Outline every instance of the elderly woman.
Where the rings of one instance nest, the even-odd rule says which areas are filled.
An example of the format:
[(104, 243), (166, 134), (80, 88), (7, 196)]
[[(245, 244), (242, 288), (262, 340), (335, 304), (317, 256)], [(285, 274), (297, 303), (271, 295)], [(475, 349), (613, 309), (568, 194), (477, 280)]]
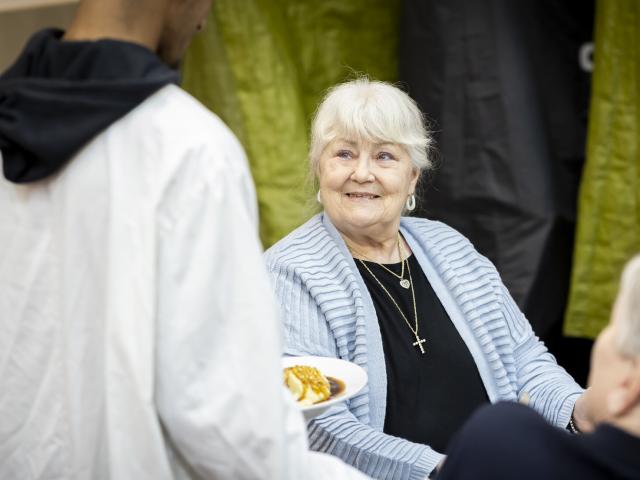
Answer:
[(513, 301), (492, 264), (476, 252), (467, 239), (443, 223), (401, 216), (415, 207), (415, 191), (421, 172), (431, 166), (427, 154), (430, 140), (420, 111), (407, 94), (389, 84), (360, 79), (332, 88), (318, 109), (312, 128), (310, 163), (319, 185), (317, 200), (325, 209), (266, 252), (267, 265), (272, 274), (285, 326), (285, 353), (289, 355), (318, 355), (354, 361), (368, 372), (369, 384), (358, 396), (309, 423), (311, 447), (338, 456), (375, 478), (410, 479), (426, 478), (438, 464), (451, 436), (476, 407), (484, 403), (529, 397), (529, 403), (555, 425), (566, 427), (582, 391), (547, 351)]

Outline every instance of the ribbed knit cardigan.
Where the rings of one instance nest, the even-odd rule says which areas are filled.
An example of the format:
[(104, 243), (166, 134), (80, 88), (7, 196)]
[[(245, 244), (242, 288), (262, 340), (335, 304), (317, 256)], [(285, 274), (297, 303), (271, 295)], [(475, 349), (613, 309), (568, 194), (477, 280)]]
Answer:
[[(383, 433), (386, 404), (386, 371), (381, 335), (372, 299), (342, 238), (325, 214), (320, 213), (269, 249), (265, 255), (268, 268), (271, 272), (284, 326), (285, 355), (315, 355), (341, 358), (358, 364), (368, 372), (368, 385), (351, 400), (332, 408), (309, 424), (310, 445), (313, 449), (335, 455), (374, 478), (395, 479), (425, 479), (443, 456), (429, 447)], [(563, 427), (568, 423), (575, 401), (583, 391), (555, 360), (534, 334), (529, 324), (512, 299), (491, 262), (477, 252), (466, 238), (443, 223), (417, 218), (402, 217), (401, 232), (474, 359), (491, 402), (502, 400), (516, 401), (526, 393), (529, 397), (529, 405), (542, 414), (550, 423)], [(423, 330), (428, 337), (428, 319), (423, 319)]]

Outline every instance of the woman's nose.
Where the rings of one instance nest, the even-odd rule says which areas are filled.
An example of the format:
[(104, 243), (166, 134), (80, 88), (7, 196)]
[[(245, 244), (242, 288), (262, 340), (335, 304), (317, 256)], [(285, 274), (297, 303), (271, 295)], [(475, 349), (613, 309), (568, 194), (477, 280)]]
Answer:
[(374, 176), (371, 168), (370, 159), (368, 155), (361, 155), (358, 159), (353, 172), (350, 179), (360, 183), (366, 182), (370, 182), (374, 180)]

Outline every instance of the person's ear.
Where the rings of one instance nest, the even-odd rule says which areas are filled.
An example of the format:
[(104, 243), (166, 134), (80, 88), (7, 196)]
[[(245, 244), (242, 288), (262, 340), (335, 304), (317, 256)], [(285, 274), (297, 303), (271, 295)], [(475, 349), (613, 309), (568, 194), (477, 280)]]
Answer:
[(629, 379), (629, 393), (631, 398), (636, 402), (634, 403), (640, 405), (640, 357), (635, 357), (631, 359), (631, 371)]
[(421, 171), (419, 168), (414, 166), (412, 171), (411, 178), (411, 187), (410, 191), (415, 193), (416, 186), (418, 181), (420, 177)]
[(615, 417), (620, 417), (633, 408), (640, 404), (640, 359), (631, 357), (628, 361), (628, 366), (627, 371), (619, 385), (614, 388), (607, 396), (607, 407), (611, 415)]

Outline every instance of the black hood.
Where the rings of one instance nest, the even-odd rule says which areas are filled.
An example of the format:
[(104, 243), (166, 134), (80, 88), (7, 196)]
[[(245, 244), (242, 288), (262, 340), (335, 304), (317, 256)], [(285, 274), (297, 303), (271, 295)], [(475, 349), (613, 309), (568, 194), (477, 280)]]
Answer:
[(4, 177), (15, 183), (32, 182), (46, 177), (56, 172), (91, 139), (136, 107), (152, 94), (167, 84), (178, 82), (178, 73), (168, 67), (150, 50), (142, 46), (117, 40), (79, 41), (61, 41), (63, 31), (51, 29), (39, 32), (32, 37), (15, 63), (0, 78), (0, 148), (2, 152)]

